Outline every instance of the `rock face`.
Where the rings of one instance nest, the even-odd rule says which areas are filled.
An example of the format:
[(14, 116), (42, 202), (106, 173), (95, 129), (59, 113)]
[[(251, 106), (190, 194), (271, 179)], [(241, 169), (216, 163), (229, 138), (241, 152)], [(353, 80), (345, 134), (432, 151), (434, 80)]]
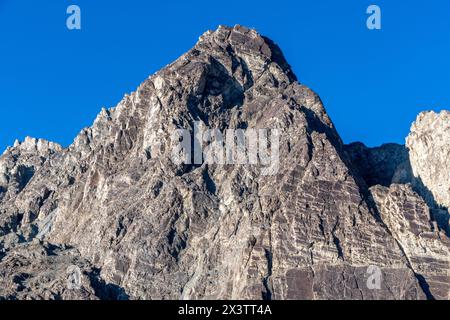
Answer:
[[(406, 140), (406, 145), (409, 150), (411, 163), (414, 175), (416, 179), (415, 183), (427, 202), (432, 206), (447, 210), (450, 206), (450, 142), (450, 111), (443, 111), (436, 113), (431, 111), (419, 114), (416, 120), (411, 127), (411, 131)], [(448, 219), (448, 214), (443, 214), (441, 224), (445, 225), (448, 232), (450, 229)]]
[[(126, 96), (115, 108), (102, 110), (92, 126), (83, 130), (67, 149), (43, 141), (25, 142), (7, 150), (0, 160), (0, 296), (5, 298), (146, 299), (403, 299), (450, 298), (448, 244), (446, 236), (434, 226), (428, 207), (416, 193), (404, 186), (401, 192), (381, 187), (367, 188), (375, 184), (389, 185), (397, 169), (372, 171), (379, 164), (393, 166), (380, 152), (369, 151), (363, 156), (371, 160), (368, 169), (352, 160), (361, 153), (344, 146), (318, 96), (305, 86), (299, 84), (280, 50), (272, 41), (245, 27), (235, 26), (206, 32), (189, 52), (142, 83), (135, 93)], [(172, 138), (177, 129), (194, 130), (196, 124), (213, 129), (270, 129), (279, 131), (279, 162), (275, 171), (267, 175), (259, 164), (178, 163), (173, 157)], [(81, 274), (78, 287), (70, 289), (62, 285), (67, 269), (76, 266)], [(407, 157), (394, 147), (392, 152), (401, 164)], [(56, 270), (46, 276), (44, 265)]]
[[(393, 184), (389, 188), (378, 185), (371, 188), (371, 191), (376, 203), (382, 219), (408, 258), (410, 265), (420, 280), (426, 279), (427, 285), (422, 286), (428, 298), (443, 299), (449, 299), (448, 290), (448, 285), (450, 281), (450, 277), (448, 270), (450, 261), (449, 240), (443, 232), (439, 230), (437, 224), (432, 219), (429, 208), (421, 197), (413, 191), (411, 185), (405, 185)], [(447, 269), (447, 273), (442, 271)]]
[(384, 186), (388, 186), (394, 183), (409, 183), (413, 181), (413, 176), (410, 163), (408, 150), (404, 146), (392, 143), (373, 148), (369, 148), (361, 143), (353, 143), (345, 146), (353, 164), (368, 186), (380, 185)]
[(438, 114), (432, 111), (420, 113), (411, 127), (410, 133), (406, 139), (406, 146), (394, 144), (386, 144), (380, 147), (370, 148), (361, 143), (353, 143), (345, 147), (354, 165), (369, 187), (377, 185), (389, 186), (393, 183), (398, 184), (411, 184), (413, 189), (425, 200), (432, 213), (432, 219), (438, 223), (438, 227), (449, 235), (450, 231), (448, 208), (450, 196), (450, 184), (448, 183), (450, 175), (450, 163), (448, 157), (450, 150), (450, 145), (448, 137), (450, 137), (450, 111), (443, 111)]
[[(28, 137), (20, 144), (17, 140), (13, 148), (8, 148), (0, 158), (0, 234), (3, 238), (0, 243), (0, 247), (8, 247), (9, 245), (22, 241), (31, 241), (36, 234), (37, 230), (36, 226), (31, 223), (36, 218), (36, 214), (43, 206), (46, 199), (50, 194), (50, 190), (45, 187), (32, 197), (25, 198), (21, 198), (22, 192), (35, 175), (52, 155), (62, 151), (62, 146), (43, 140), (39, 140)], [(22, 223), (24, 228), (17, 229), (17, 226)], [(26, 208), (22, 209), (21, 206)]]

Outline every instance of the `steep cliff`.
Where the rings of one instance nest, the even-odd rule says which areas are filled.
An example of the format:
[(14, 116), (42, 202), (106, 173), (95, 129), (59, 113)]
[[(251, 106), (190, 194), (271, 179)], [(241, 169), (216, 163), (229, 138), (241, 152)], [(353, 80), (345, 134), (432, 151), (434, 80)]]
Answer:
[[(444, 234), (434, 229), (425, 204), (414, 193), (412, 206), (420, 205), (416, 220), (410, 220), (408, 198), (391, 196), (388, 190), (374, 192), (365, 181), (366, 176), (349, 155), (317, 95), (298, 81), (280, 50), (272, 41), (245, 27), (235, 26), (205, 32), (194, 47), (181, 57), (143, 82), (135, 92), (126, 96), (115, 108), (102, 110), (92, 126), (83, 130), (68, 149), (37, 141), (41, 147), (23, 149), (21, 143), (10, 149), (0, 158), (0, 296), (41, 298), (222, 299), (417, 299), (449, 297), (449, 273), (448, 245)], [(179, 128), (193, 131), (197, 125), (222, 131), (229, 129), (270, 129), (279, 132), (279, 164), (270, 170), (258, 164), (180, 163), (173, 158), (173, 135)], [(62, 273), (74, 264), (82, 274), (81, 285), (70, 289), (61, 285)], [(24, 257), (26, 269), (13, 263), (19, 252), (38, 253), (40, 260)], [(380, 272), (379, 286), (368, 285), (374, 269)], [(426, 247), (430, 241), (433, 245), (431, 259), (415, 246)], [(41, 261), (57, 270), (44, 278)], [(422, 235), (430, 236), (432, 240), (422, 240)], [(48, 287), (43, 279), (51, 279)], [(404, 244), (406, 238), (415, 239)]]

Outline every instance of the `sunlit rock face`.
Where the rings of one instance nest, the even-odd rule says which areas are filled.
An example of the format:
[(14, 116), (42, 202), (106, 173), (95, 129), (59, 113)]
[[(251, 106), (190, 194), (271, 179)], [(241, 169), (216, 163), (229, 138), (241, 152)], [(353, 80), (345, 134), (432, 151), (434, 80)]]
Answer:
[(450, 207), (450, 111), (444, 111), (437, 113), (430, 111), (419, 114), (415, 122), (412, 124), (410, 133), (406, 140), (406, 145), (409, 150), (411, 166), (415, 177), (421, 181), (424, 194), (428, 191), (429, 201), (433, 201), (438, 205), (448, 208)]
[[(44, 299), (72, 298), (89, 299), (419, 299), (448, 297), (449, 284), (434, 285), (448, 274), (449, 267), (445, 265), (446, 236), (426, 226), (432, 221), (418, 195), (387, 198), (388, 191), (373, 193), (365, 180), (368, 176), (343, 144), (318, 96), (299, 82), (276, 44), (253, 30), (238, 26), (222, 27), (201, 36), (197, 44), (184, 55), (143, 82), (136, 91), (127, 96), (114, 108), (102, 110), (91, 127), (83, 129), (68, 148), (49, 146), (22, 152), (18, 143), (0, 158), (0, 272), (0, 298), (28, 297)], [(210, 129), (276, 129), (279, 133), (279, 166), (272, 174), (263, 174), (260, 165), (180, 164), (173, 160), (170, 140), (176, 129), (192, 130), (197, 123)], [(80, 288), (64, 286), (62, 273), (75, 265), (81, 273)], [(422, 231), (432, 236), (432, 259), (415, 249), (414, 242), (423, 246)], [(373, 176), (371, 186), (394, 178), (396, 170), (390, 168), (388, 173), (378, 170), (380, 178)], [(17, 165), (23, 163), (34, 170), (29, 175), (15, 174)], [(414, 220), (408, 213), (410, 199), (421, 206)], [(370, 168), (387, 161), (379, 153)], [(19, 256), (27, 268), (18, 268), (13, 258)], [(53, 271), (44, 278), (42, 265), (51, 266)], [(54, 285), (46, 286), (45, 279), (50, 279)], [(390, 209), (396, 215), (391, 220)]]

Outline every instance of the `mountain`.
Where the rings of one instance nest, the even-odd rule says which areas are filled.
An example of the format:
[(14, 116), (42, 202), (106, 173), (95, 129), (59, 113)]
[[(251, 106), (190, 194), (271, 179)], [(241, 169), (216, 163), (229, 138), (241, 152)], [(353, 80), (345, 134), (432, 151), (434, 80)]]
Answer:
[[(30, 138), (7, 149), (0, 159), (0, 297), (7, 299), (450, 299), (450, 260), (446, 209), (429, 200), (433, 197), (445, 205), (442, 182), (422, 164), (439, 165), (446, 170), (445, 159), (435, 159), (430, 144), (441, 140), (430, 130), (422, 134), (428, 124), (419, 121), (408, 139), (407, 148), (391, 144), (373, 150), (361, 144), (344, 145), (318, 96), (298, 81), (277, 44), (253, 30), (240, 26), (220, 28), (203, 34), (196, 45), (177, 60), (151, 76), (114, 108), (102, 110), (91, 127), (83, 129), (67, 149), (50, 142)], [(267, 158), (261, 156), (242, 162), (227, 153), (224, 159), (195, 158), (198, 128), (215, 129), (208, 139), (220, 142), (220, 132), (234, 132), (231, 142), (239, 145), (239, 133), (267, 133)], [(174, 151), (174, 142), (194, 146), (194, 155)], [(437, 124), (444, 129), (445, 119)]]

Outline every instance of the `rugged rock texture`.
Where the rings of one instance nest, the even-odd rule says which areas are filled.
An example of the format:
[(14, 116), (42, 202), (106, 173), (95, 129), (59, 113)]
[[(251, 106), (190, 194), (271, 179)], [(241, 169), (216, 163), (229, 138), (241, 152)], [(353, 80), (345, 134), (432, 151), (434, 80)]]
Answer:
[(415, 176), (421, 179), (424, 185), (432, 194), (437, 204), (446, 207), (450, 207), (450, 159), (449, 155), (450, 151), (450, 111), (443, 111), (438, 114), (432, 111), (421, 113), (413, 124), (409, 135), (406, 141), (406, 145), (410, 152), (410, 160), (412, 164), (413, 172)]
[[(0, 218), (0, 282), (11, 283), (0, 293), (2, 297), (78, 298), (189, 299), (403, 299), (448, 298), (448, 246), (444, 235), (426, 227), (427, 208), (415, 194), (411, 198), (422, 206), (413, 222), (403, 208), (409, 208), (407, 200), (384, 191), (374, 196), (346, 151), (318, 96), (297, 81), (279, 48), (270, 40), (247, 28), (237, 26), (233, 28), (224, 27), (205, 33), (193, 49), (148, 79), (133, 93), (124, 97), (116, 108), (101, 111), (92, 127), (84, 129), (66, 150), (49, 144), (30, 153), (18, 145), (7, 151), (0, 160), (1, 185)], [(280, 164), (274, 175), (264, 175), (259, 165), (177, 164), (172, 161), (171, 136), (179, 128), (192, 129), (196, 120), (206, 127), (222, 130), (229, 128), (279, 129), (280, 135)], [(84, 275), (81, 292), (71, 295), (60, 285), (61, 271), (52, 274), (50, 287), (44, 279), (42, 264), (54, 266), (54, 270), (65, 270), (68, 264), (78, 265)], [(370, 275), (369, 266), (376, 266), (381, 273), (380, 287), (374, 289), (367, 285)], [(38, 261), (25, 255), (26, 267), (16, 265), (14, 261), (18, 249), (40, 257)], [(432, 243), (431, 258), (415, 248)], [(372, 182), (386, 184), (392, 170)], [(416, 228), (432, 235), (432, 240), (422, 240)], [(33, 251), (46, 243), (59, 249)], [(390, 220), (391, 200), (395, 216)], [(19, 272), (30, 276), (16, 277)]]
[[(123, 289), (111, 284), (107, 284), (100, 278), (98, 270), (80, 256), (76, 249), (64, 246), (59, 247), (46, 243), (34, 242), (21, 244), (10, 250), (7, 255), (0, 263), (0, 297), (4, 299), (19, 300), (57, 300), (61, 299), (72, 300), (96, 300), (100, 299), (109, 300), (124, 299), (128, 298)], [(78, 279), (72, 278), (79, 271)]]
[(449, 182), (450, 174), (450, 163), (448, 157), (450, 150), (450, 111), (443, 111), (438, 114), (432, 111), (419, 113), (416, 121), (412, 124), (410, 132), (406, 140), (406, 146), (395, 144), (387, 144), (374, 148), (369, 148), (361, 143), (353, 143), (345, 147), (354, 165), (369, 187), (376, 185), (389, 186), (393, 183), (400, 184), (411, 184), (413, 188), (427, 203), (432, 213), (431, 218), (438, 223), (438, 228), (450, 235), (449, 215), (447, 206), (450, 200), (450, 186)]
[(413, 177), (409, 160), (409, 154), (405, 146), (392, 143), (373, 148), (367, 148), (364, 144), (357, 142), (345, 146), (346, 150), (359, 173), (363, 178), (368, 186), (380, 185), (384, 186), (388, 186), (394, 183), (410, 183), (413, 179)]
[[(449, 240), (444, 233), (439, 230), (435, 222), (432, 221), (429, 208), (421, 197), (413, 191), (411, 185), (405, 185), (393, 184), (389, 188), (378, 185), (370, 188), (380, 213), (382, 219), (408, 258), (411, 266), (421, 282), (423, 288), (428, 298), (443, 299), (450, 299), (449, 291), (450, 275), (448, 271), (450, 263), (450, 251)], [(447, 269), (447, 273), (442, 271)], [(422, 280), (425, 279), (426, 283)]]
[(31, 241), (36, 235), (38, 228), (33, 222), (36, 218), (36, 213), (40, 210), (45, 210), (44, 203), (49, 196), (51, 191), (45, 187), (40, 190), (32, 190), (37, 193), (30, 197), (21, 197), (22, 192), (35, 175), (50, 157), (62, 151), (62, 147), (60, 145), (43, 140), (38, 140), (33, 138), (27, 137), (23, 143), (16, 142), (12, 148), (8, 148), (0, 158), (0, 237), (2, 237), (2, 241), (0, 241), (0, 249), (21, 242)]
[[(430, 206), (447, 211), (450, 206), (450, 142), (450, 111), (443, 111), (436, 113), (431, 111), (419, 114), (416, 120), (413, 124), (409, 135), (406, 141), (406, 145), (409, 150), (411, 164), (415, 178), (415, 185)], [(436, 215), (440, 221), (441, 226), (450, 233), (448, 213), (441, 213)]]

